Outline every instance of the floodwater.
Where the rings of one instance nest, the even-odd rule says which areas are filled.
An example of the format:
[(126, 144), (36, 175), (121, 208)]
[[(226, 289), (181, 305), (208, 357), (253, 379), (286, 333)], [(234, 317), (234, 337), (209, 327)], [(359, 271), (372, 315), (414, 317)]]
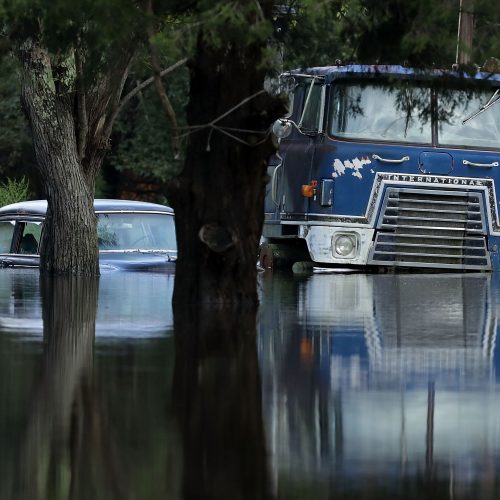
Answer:
[[(193, 353), (176, 326), (170, 304), (175, 276), (164, 274), (109, 272), (100, 281), (40, 280), (37, 271), (4, 269), (0, 271), (0, 499), (70, 500), (243, 499), (355, 499), (430, 498), (435, 499), (500, 498), (500, 348), (496, 340), (500, 317), (500, 276), (492, 274), (317, 274), (299, 277), (269, 272), (259, 277), (261, 304), (256, 320), (242, 317), (219, 326), (216, 320)], [(235, 335), (223, 336), (228, 323)]]

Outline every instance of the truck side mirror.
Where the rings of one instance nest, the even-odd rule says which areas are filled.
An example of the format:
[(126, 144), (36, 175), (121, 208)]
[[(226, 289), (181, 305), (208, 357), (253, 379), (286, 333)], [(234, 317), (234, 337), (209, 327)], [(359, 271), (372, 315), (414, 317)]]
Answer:
[(272, 132), (278, 139), (282, 139), (288, 137), (292, 130), (292, 126), (293, 126), (291, 121), (286, 119), (280, 118), (274, 122), (272, 128)]

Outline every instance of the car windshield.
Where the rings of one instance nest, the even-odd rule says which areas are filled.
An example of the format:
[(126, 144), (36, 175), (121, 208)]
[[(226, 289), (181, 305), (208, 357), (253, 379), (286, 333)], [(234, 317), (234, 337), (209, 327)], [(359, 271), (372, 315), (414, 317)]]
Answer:
[(330, 107), (329, 133), (340, 138), (430, 144), (432, 140), (431, 116), (438, 120), (437, 135), (437, 144), (444, 145), (479, 148), (497, 148), (500, 143), (500, 105), (490, 107), (476, 117), (464, 122), (470, 115), (488, 103), (495, 89), (463, 89), (439, 88), (434, 91), (437, 103), (436, 110), (431, 112), (432, 91), (429, 87), (400, 83), (396, 85), (345, 83), (335, 85)]
[(97, 224), (99, 249), (106, 251), (141, 250), (160, 250), (165, 251), (169, 250), (176, 251), (176, 241), (173, 215), (166, 214), (139, 213), (100, 213), (98, 216), (98, 226)]

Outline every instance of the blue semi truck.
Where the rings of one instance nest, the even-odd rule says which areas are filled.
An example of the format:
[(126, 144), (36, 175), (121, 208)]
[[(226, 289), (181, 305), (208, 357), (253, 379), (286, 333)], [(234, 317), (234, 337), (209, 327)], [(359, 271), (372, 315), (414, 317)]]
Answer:
[(471, 74), (456, 70), (420, 70), (397, 66), (336, 65), (287, 72), (280, 77), (292, 96), (290, 114), (274, 124), (273, 131), (279, 139), (278, 152), (267, 168), (271, 179), (267, 190), (263, 236), (265, 243), (281, 250), (302, 245), (310, 260), (321, 265), (427, 268), (466, 270), (500, 270), (500, 223), (498, 215), (500, 176), (500, 103), (500, 74), (482, 71)]

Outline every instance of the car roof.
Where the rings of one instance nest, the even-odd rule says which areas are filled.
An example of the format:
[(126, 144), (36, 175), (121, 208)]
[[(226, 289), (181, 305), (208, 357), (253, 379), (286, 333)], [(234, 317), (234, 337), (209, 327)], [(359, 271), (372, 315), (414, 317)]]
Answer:
[(424, 69), (410, 68), (399, 65), (343, 65), (305, 68), (292, 70), (284, 73), (283, 76), (307, 77), (315, 76), (324, 79), (328, 83), (334, 80), (349, 77), (363, 78), (386, 77), (394, 77), (429, 80), (430, 79), (441, 79), (446, 78), (454, 80), (458, 80), (462, 79), (466, 81), (482, 82), (485, 84), (498, 85), (500, 81), (500, 74), (496, 73), (484, 72), (479, 71), (471, 73), (460, 71), (437, 69)]
[[(139, 201), (111, 199), (95, 199), (94, 204), (95, 212), (111, 212), (132, 211), (161, 212), (173, 214), (173, 209), (163, 205)], [(35, 200), (33, 201), (26, 201), (8, 205), (0, 208), (0, 216), (9, 215), (30, 215), (45, 216), (47, 208), (47, 200)]]

